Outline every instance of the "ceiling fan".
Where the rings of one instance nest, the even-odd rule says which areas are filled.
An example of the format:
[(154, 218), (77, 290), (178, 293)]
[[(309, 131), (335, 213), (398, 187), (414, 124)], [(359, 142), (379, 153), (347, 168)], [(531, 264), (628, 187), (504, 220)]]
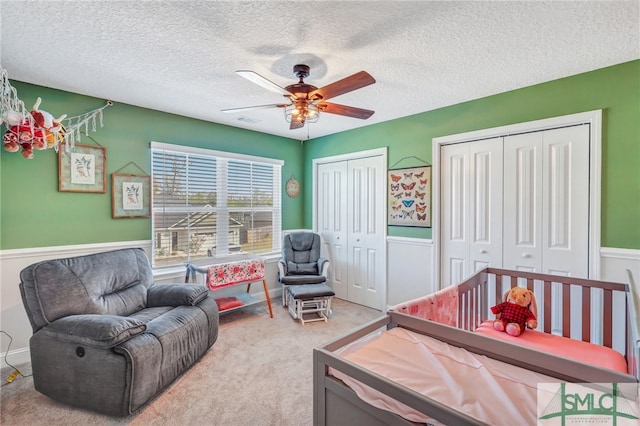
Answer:
[(314, 122), (318, 120), (319, 114), (323, 112), (361, 119), (368, 119), (375, 111), (328, 102), (325, 102), (329, 99), (364, 87), (377, 82), (374, 78), (364, 70), (320, 88), (305, 83), (303, 79), (309, 76), (310, 67), (303, 64), (298, 64), (293, 67), (294, 75), (299, 78), (298, 83), (292, 84), (283, 88), (255, 72), (247, 70), (241, 70), (235, 71), (241, 76), (262, 87), (280, 94), (289, 99), (289, 103), (281, 103), (237, 108), (223, 109), (222, 112), (231, 113), (260, 109), (275, 108), (284, 108), (286, 121), (290, 122), (290, 129), (297, 129), (303, 127), (306, 122)]

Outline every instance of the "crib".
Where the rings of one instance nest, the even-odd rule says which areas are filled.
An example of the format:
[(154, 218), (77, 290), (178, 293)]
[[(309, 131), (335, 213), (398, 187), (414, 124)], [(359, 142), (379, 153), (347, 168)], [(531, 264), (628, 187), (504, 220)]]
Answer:
[[(632, 285), (493, 268), (485, 268), (459, 284), (430, 295), (391, 307), (384, 316), (314, 350), (314, 425), (354, 424), (387, 425), (412, 425), (417, 423), (450, 424), (485, 424), (491, 422), (481, 414), (468, 414), (468, 407), (455, 406), (402, 381), (387, 373), (387, 366), (379, 367), (382, 359), (363, 360), (361, 353), (376, 353), (373, 348), (380, 339), (414, 339), (439, 351), (445, 344), (447, 352), (462, 351), (486, 364), (499, 363), (499, 366), (482, 366), (503, 371), (513, 368), (532, 375), (530, 383), (521, 385), (530, 393), (535, 383), (550, 381), (572, 383), (616, 383), (628, 385), (627, 392), (637, 401), (640, 349), (638, 338), (638, 321)], [(513, 286), (522, 286), (533, 290), (538, 301), (538, 331), (527, 330), (520, 338), (483, 331), (494, 317), (489, 308), (501, 302), (504, 291)], [(471, 373), (466, 383), (458, 383), (458, 393), (464, 393), (466, 389), (488, 387)], [(567, 353), (559, 352), (554, 348), (563, 339), (581, 347)], [(590, 350), (601, 351), (606, 359), (615, 359), (613, 364), (591, 361), (600, 357), (583, 356)], [(425, 365), (415, 369), (416, 377), (433, 369)], [(404, 409), (422, 416), (414, 417), (406, 414)], [(394, 345), (380, 343), (383, 348)]]

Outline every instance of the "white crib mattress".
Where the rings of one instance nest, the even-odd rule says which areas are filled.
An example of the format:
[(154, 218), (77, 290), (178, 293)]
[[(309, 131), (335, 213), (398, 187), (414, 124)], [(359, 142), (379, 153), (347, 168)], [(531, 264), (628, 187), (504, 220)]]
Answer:
[[(350, 346), (339, 354), (348, 360), (443, 404), (492, 425), (525, 425), (537, 423), (536, 405), (537, 397), (537, 383), (559, 383), (557, 379), (476, 354), (423, 335), (399, 327), (371, 336), (365, 343)], [(343, 381), (364, 401), (378, 408), (393, 412), (412, 422), (434, 423), (433, 419), (367, 386), (332, 368), (331, 374)]]

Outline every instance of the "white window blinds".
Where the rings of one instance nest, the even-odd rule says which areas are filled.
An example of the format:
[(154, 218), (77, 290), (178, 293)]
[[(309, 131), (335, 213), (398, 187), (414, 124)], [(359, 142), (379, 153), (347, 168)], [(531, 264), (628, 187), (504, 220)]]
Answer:
[(281, 239), (281, 160), (277, 160), (152, 142), (153, 211), (154, 267), (175, 266), (198, 259), (230, 256), (239, 253), (265, 254), (280, 251)]

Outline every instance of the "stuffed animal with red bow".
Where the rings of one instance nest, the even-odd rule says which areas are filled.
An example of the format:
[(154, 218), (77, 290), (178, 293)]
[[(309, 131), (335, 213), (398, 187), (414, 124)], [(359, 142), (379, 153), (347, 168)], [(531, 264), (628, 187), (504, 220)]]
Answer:
[(496, 330), (503, 331), (512, 336), (519, 336), (524, 332), (527, 327), (531, 329), (537, 328), (537, 305), (535, 295), (531, 290), (520, 287), (513, 287), (503, 295), (503, 302), (491, 308), (492, 312), (498, 316), (494, 321), (493, 325)]
[(56, 120), (49, 112), (42, 110), (38, 110), (42, 99), (38, 98), (29, 116), (18, 123), (13, 122), (3, 137), (4, 149), (9, 152), (16, 152), (21, 148), (23, 157), (30, 159), (34, 158), (33, 149), (42, 150), (53, 147), (63, 142), (64, 138), (64, 129), (61, 122), (67, 115), (63, 115)]

